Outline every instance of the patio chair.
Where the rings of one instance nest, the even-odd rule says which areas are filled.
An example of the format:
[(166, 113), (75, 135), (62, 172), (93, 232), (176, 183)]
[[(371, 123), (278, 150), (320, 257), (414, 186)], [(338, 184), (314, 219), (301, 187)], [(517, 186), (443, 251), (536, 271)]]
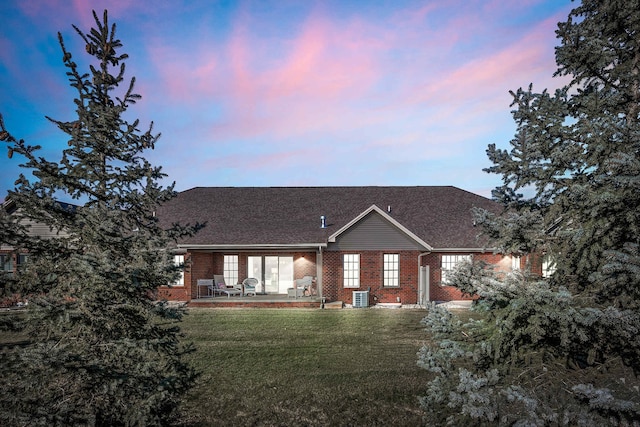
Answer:
[(305, 292), (308, 296), (312, 294), (312, 289), (313, 277), (311, 276), (305, 276), (301, 279), (296, 279), (296, 288), (298, 289), (302, 289), (302, 293), (304, 296)]
[(221, 295), (226, 294), (228, 298), (232, 295), (238, 295), (242, 296), (242, 292), (241, 285), (236, 285), (232, 287), (227, 286), (223, 275), (214, 275), (214, 287), (213, 292)]
[(313, 276), (305, 276), (301, 279), (295, 279), (293, 288), (288, 288), (287, 291), (288, 297), (295, 297), (293, 298), (301, 297), (306, 295), (311, 297), (312, 291)]
[(259, 283), (258, 279), (254, 278), (247, 278), (242, 282), (243, 292), (244, 295), (253, 294), (255, 297), (256, 293), (256, 287)]

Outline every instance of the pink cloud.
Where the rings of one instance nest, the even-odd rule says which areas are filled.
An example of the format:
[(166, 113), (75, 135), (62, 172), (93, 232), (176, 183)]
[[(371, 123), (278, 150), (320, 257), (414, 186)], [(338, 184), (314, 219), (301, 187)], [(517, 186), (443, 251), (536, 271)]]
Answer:
[[(362, 25), (357, 24), (341, 30), (320, 17), (312, 17), (303, 27), (302, 31), (288, 42), (280, 45), (287, 48), (279, 62), (271, 61), (268, 69), (254, 69), (251, 65), (265, 54), (251, 48), (258, 44), (245, 29), (236, 29), (225, 51), (229, 60), (228, 75), (222, 74), (212, 78), (215, 82), (229, 81), (214, 96), (219, 96), (227, 103), (229, 120), (215, 129), (215, 134), (243, 136), (247, 137), (262, 133), (268, 133), (272, 136), (282, 135), (282, 131), (294, 134), (321, 128), (325, 130), (333, 124), (342, 122), (349, 116), (347, 108), (348, 104), (362, 99), (379, 78), (380, 74), (375, 51), (381, 49), (380, 41), (371, 42), (367, 35), (360, 32)], [(207, 88), (202, 88), (197, 92), (205, 94)]]
[[(204, 45), (198, 46), (189, 50), (168, 44), (153, 36), (148, 43), (146, 49), (153, 66), (153, 71), (158, 74), (160, 80), (154, 83), (149, 81), (144, 84), (148, 87), (153, 85), (158, 86), (155, 90), (151, 88), (147, 89), (150, 95), (163, 97), (162, 101), (184, 103), (188, 105), (213, 95), (215, 91), (215, 86), (221, 83), (218, 79), (218, 60), (215, 55), (215, 47)], [(162, 95), (156, 92), (161, 88)]]
[[(494, 102), (502, 103), (507, 90), (527, 85), (533, 80), (538, 87), (557, 86), (560, 82), (553, 81), (551, 77), (555, 69), (553, 57), (553, 30), (558, 17), (552, 17), (539, 24), (517, 41), (489, 55), (479, 57), (455, 67), (440, 69), (438, 73), (426, 76), (420, 87), (407, 87), (405, 93), (397, 100), (406, 107), (424, 105), (428, 105), (434, 102), (455, 107), (456, 100), (465, 101), (471, 99), (483, 102), (482, 109), (487, 110), (500, 106)], [(398, 108), (397, 104), (391, 108)]]
[[(320, 17), (311, 17), (303, 26), (301, 33), (290, 40), (269, 46), (264, 46), (244, 30), (234, 32), (234, 36), (228, 46), (228, 56), (232, 65), (230, 90), (223, 91), (222, 95), (232, 100), (240, 100), (242, 108), (249, 99), (257, 99), (262, 103), (285, 99), (292, 101), (303, 99), (312, 102), (316, 100), (342, 98), (375, 80), (375, 67), (367, 53), (362, 53), (367, 41), (350, 29), (341, 30)], [(270, 63), (269, 67), (257, 69), (251, 68), (254, 62)], [(265, 57), (279, 55), (283, 58), (276, 62)], [(259, 52), (260, 47), (267, 52)], [(251, 46), (260, 46), (257, 50)]]
[(231, 89), (232, 96), (240, 102), (240, 108), (249, 110), (253, 109), (252, 101), (256, 95), (256, 82), (249, 69), (249, 63), (252, 56), (250, 49), (250, 41), (248, 40), (247, 31), (243, 25), (235, 28), (229, 44), (226, 51), (230, 66), (231, 72), (230, 78), (231, 85), (227, 87)]
[[(282, 65), (268, 73), (263, 80), (263, 84), (269, 81), (273, 82), (266, 89), (272, 99), (291, 95), (317, 88), (309, 85), (311, 78), (318, 77), (316, 70), (325, 67), (324, 56), (329, 44), (327, 22), (313, 21), (306, 25), (302, 33), (292, 44), (293, 46), (290, 53)], [(331, 70), (329, 74), (334, 74)]]
[[(411, 153), (417, 144), (444, 139), (462, 142), (490, 129), (496, 112), (508, 115), (508, 90), (528, 83), (530, 78), (538, 84), (548, 84), (553, 70), (551, 39), (556, 16), (535, 27), (521, 39), (492, 53), (466, 57), (461, 54), (454, 63), (441, 61), (455, 48), (461, 26), (468, 28), (481, 27), (484, 16), (471, 14), (450, 16), (446, 26), (435, 32), (421, 21), (438, 9), (434, 3), (430, 7), (398, 14), (387, 21), (375, 23), (354, 19), (340, 24), (317, 12), (312, 14), (288, 40), (260, 38), (252, 30), (250, 18), (245, 14), (237, 16), (232, 35), (223, 45), (205, 37), (188, 52), (177, 52), (169, 46), (155, 47), (152, 55), (171, 99), (168, 103), (217, 104), (221, 113), (197, 130), (198, 138), (223, 144), (254, 138), (264, 144), (312, 137), (317, 134), (345, 136), (353, 131), (386, 146), (394, 141)], [(471, 124), (464, 110), (476, 118), (485, 117)], [(492, 39), (492, 45), (482, 46), (488, 52), (499, 44)], [(398, 136), (375, 135), (383, 129)], [(438, 130), (445, 123), (449, 125), (445, 135)], [(410, 136), (400, 136), (409, 130)]]
[(557, 19), (550, 18), (537, 25), (521, 39), (490, 56), (472, 62), (460, 69), (453, 75), (452, 79), (467, 77), (467, 87), (479, 84), (485, 84), (493, 88), (501, 86), (507, 81), (513, 80), (524, 73), (538, 75), (542, 74), (551, 75), (554, 70), (548, 66), (553, 66), (553, 32)]

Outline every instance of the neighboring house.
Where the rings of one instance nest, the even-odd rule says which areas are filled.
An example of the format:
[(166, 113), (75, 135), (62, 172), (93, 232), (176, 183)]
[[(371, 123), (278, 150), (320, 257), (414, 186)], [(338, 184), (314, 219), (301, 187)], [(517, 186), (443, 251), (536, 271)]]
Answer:
[[(20, 252), (6, 242), (0, 240), (0, 274), (7, 274), (11, 276), (18, 273), (20, 269), (28, 260), (29, 256), (28, 252)], [(51, 229), (48, 225), (29, 219), (21, 219), (19, 223), (27, 228), (28, 235), (33, 236), (38, 236), (44, 239), (69, 236), (66, 232)], [(0, 206), (9, 216), (16, 215), (19, 211), (15, 203), (8, 197)], [(73, 212), (78, 206), (62, 202), (57, 202), (59, 208), (65, 210)], [(4, 305), (14, 300), (10, 299), (5, 301), (0, 301), (0, 306)], [(1, 282), (0, 286), (4, 286)]]
[(315, 277), (318, 294), (328, 302), (339, 301), (352, 305), (353, 290), (369, 290), (371, 304), (382, 303), (425, 304), (429, 301), (445, 301), (465, 298), (458, 290), (447, 285), (447, 273), (460, 260), (471, 257), (483, 260), (504, 270), (524, 267), (525, 259), (497, 254), (488, 242), (478, 237), (481, 231), (474, 226), (471, 209), (477, 207), (500, 213), (501, 206), (486, 198), (451, 186), (371, 187), (200, 187), (182, 192), (158, 209), (157, 216), (163, 225), (168, 226), (175, 221), (183, 224), (206, 223), (206, 227), (194, 236), (178, 242), (175, 261), (188, 265), (179, 284), (160, 288), (160, 295), (175, 300), (189, 301), (197, 297), (197, 280), (224, 274), (227, 284), (237, 283), (248, 277), (257, 278), (261, 292), (285, 295), (295, 280), (307, 275)]
[[(16, 254), (13, 247), (5, 242), (0, 241), (0, 270), (8, 270), (13, 271), (26, 261), (28, 254)], [(66, 232), (52, 229), (47, 225), (28, 219), (21, 219), (20, 224), (27, 227), (27, 233), (31, 236), (38, 236), (43, 239), (48, 239), (56, 237), (65, 237), (69, 235)], [(0, 209), (2, 209), (10, 216), (14, 215), (19, 211), (13, 200), (7, 198), (4, 202), (0, 203)], [(78, 206), (62, 202), (57, 202), (63, 210), (74, 212)]]

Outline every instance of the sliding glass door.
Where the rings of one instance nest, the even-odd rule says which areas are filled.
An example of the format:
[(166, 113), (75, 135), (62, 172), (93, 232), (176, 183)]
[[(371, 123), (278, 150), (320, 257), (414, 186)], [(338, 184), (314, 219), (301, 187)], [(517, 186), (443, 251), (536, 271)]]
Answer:
[(265, 293), (264, 289), (263, 266), (263, 260), (261, 256), (249, 256), (247, 262), (248, 275), (246, 276), (249, 278), (256, 278), (259, 282), (258, 286), (256, 286), (256, 293)]
[(294, 275), (293, 262), (293, 257), (291, 256), (289, 257), (278, 257), (279, 265), (279, 286), (278, 293), (283, 294), (287, 294), (287, 289), (293, 287), (293, 279)]
[(278, 293), (279, 287), (279, 274), (278, 256), (268, 256), (264, 258), (265, 272), (264, 281), (265, 285), (265, 289), (267, 293)]
[(287, 294), (287, 289), (293, 286), (293, 256), (248, 256), (248, 276), (258, 278), (264, 286), (264, 292), (274, 294)]

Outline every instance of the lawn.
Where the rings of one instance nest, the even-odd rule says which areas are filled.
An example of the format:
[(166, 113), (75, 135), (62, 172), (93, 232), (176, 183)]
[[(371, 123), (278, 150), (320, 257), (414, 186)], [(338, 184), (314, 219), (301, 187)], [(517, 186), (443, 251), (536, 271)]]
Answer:
[(424, 390), (430, 374), (416, 366), (416, 354), (427, 335), (419, 322), (425, 315), (425, 310), (389, 309), (331, 310), (280, 309), (191, 309), (183, 324), (185, 335), (197, 345), (197, 352), (192, 355), (192, 363), (202, 374), (198, 385), (188, 397), (185, 421), (188, 425), (295, 426), (331, 425), (340, 426), (407, 425), (416, 426), (426, 424), (416, 399)]
[[(409, 426), (428, 425), (418, 404), (418, 396), (422, 394), (431, 374), (417, 367), (417, 352), (428, 336), (420, 322), (427, 313), (423, 310), (399, 309), (355, 309), (335, 310), (301, 309), (201, 309), (191, 308), (181, 326), (187, 341), (193, 342), (198, 350), (190, 356), (192, 365), (201, 373), (198, 384), (186, 398), (182, 424), (189, 427), (210, 426)], [(0, 343), (22, 343), (28, 338), (19, 333), (0, 333)]]

